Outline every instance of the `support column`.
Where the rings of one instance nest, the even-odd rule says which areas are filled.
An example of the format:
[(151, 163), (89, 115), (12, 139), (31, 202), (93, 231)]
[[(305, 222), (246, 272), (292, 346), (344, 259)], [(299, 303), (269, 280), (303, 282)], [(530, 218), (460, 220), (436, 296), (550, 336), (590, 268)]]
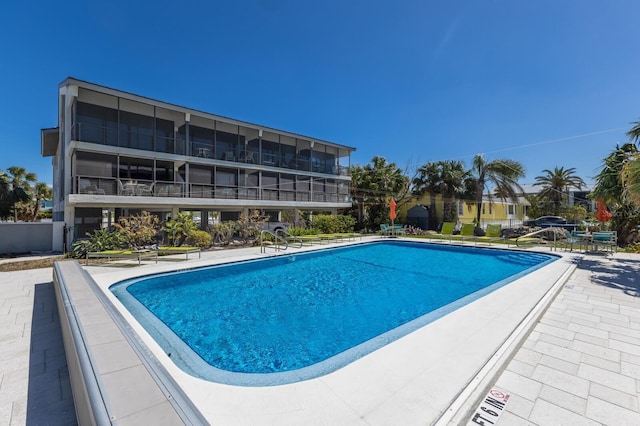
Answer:
[(209, 216), (209, 212), (206, 210), (201, 210), (200, 213), (201, 218), (200, 229), (203, 230), (207, 230), (208, 228)]
[(190, 113), (185, 113), (185, 143), (186, 155), (192, 155), (192, 150), (190, 138)]

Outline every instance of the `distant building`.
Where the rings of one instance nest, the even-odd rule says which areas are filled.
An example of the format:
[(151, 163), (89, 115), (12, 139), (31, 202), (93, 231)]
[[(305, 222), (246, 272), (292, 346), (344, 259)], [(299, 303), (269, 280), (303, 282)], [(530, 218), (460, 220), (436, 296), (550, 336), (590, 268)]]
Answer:
[[(523, 220), (527, 218), (527, 214), (530, 204), (524, 197), (520, 197), (516, 203), (509, 200), (505, 200), (495, 197), (485, 197), (479, 207), (481, 211), (480, 217), (481, 225), (485, 225), (490, 223), (501, 224), (505, 226), (516, 226), (522, 223)], [(433, 196), (433, 204), (430, 194), (426, 193), (411, 202), (404, 205), (399, 214), (401, 220), (407, 221), (412, 215), (414, 211), (414, 207), (420, 205), (429, 207), (429, 216), (436, 218), (438, 223), (443, 222), (444, 201), (441, 195), (437, 194)], [(475, 204), (461, 200), (453, 200), (454, 214), (459, 222), (470, 223), (476, 219), (477, 208)], [(435, 210), (430, 210), (435, 205)]]
[[(588, 198), (588, 196), (592, 191), (595, 185), (585, 185), (579, 190), (575, 188), (568, 188), (568, 206), (580, 205), (586, 208), (588, 212), (594, 212), (597, 210), (596, 201)], [(537, 194), (541, 191), (542, 187), (530, 184), (525, 184), (520, 186), (522, 186), (525, 194), (528, 195), (532, 194), (533, 195)]]
[(40, 210), (43, 211), (51, 211), (53, 207), (53, 203), (52, 200), (41, 200), (40, 203)]
[(276, 219), (282, 210), (321, 211), (335, 213), (339, 209), (351, 207), (349, 166), (353, 148), (335, 143), (220, 116), (155, 100), (72, 78), (68, 78), (60, 84), (58, 102), (58, 127), (42, 130), (41, 143), (42, 156), (53, 157), (53, 221), (64, 221), (69, 232), (67, 243), (124, 216), (149, 210), (163, 220), (182, 211), (190, 211), (199, 216), (204, 225), (213, 214), (222, 220), (232, 220), (251, 209), (259, 209)]

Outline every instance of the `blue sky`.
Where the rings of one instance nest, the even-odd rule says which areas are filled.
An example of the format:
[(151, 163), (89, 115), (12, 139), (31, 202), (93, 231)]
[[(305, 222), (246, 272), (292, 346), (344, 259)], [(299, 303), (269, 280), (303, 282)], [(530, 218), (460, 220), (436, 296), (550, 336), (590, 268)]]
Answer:
[(0, 9), (1, 83), (0, 122), (2, 126), (0, 170), (16, 164), (36, 173), (40, 181), (52, 183), (50, 159), (40, 156), (40, 129), (57, 125), (57, 86), (69, 76), (183, 106), (356, 147), (351, 163), (364, 165), (379, 154), (411, 173), (425, 161), (462, 160), (468, 165), (475, 153), (484, 153), (488, 159), (507, 158), (523, 162), (528, 173), (521, 183), (531, 183), (545, 168), (573, 167), (588, 183), (597, 172), (603, 158), (626, 139), (631, 122), (640, 120), (640, 57), (638, 53), (640, 2), (635, 0), (447, 1), (346, 1), (240, 0), (232, 2), (192, 1), (118, 1), (4, 2)]

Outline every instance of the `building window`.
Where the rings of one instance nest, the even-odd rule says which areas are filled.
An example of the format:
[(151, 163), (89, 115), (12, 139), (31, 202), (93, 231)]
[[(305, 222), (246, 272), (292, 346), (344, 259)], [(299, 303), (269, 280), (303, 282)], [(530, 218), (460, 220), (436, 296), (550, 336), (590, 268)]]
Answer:
[(464, 212), (464, 203), (462, 201), (458, 201), (457, 203), (458, 207), (458, 216), (463, 216)]
[(77, 101), (77, 120), (74, 138), (80, 141), (116, 146), (118, 145), (118, 112), (114, 109)]
[(154, 119), (152, 117), (125, 111), (120, 111), (119, 136), (119, 144), (123, 147), (152, 151), (153, 147)]
[(515, 215), (516, 209), (516, 205), (510, 204), (508, 204), (507, 207), (507, 211), (509, 215)]

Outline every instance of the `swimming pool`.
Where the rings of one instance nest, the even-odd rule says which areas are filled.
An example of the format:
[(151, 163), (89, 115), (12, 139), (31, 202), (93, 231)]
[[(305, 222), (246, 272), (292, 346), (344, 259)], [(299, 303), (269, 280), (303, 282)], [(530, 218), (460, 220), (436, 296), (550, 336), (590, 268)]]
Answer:
[(194, 376), (229, 384), (259, 386), (289, 383), (319, 376), (335, 370), (522, 276), (556, 259), (551, 255), (500, 250), (456, 247), (404, 242), (380, 242), (313, 252), (147, 277), (122, 282), (111, 287), (112, 291), (147, 330), (177, 365)]

